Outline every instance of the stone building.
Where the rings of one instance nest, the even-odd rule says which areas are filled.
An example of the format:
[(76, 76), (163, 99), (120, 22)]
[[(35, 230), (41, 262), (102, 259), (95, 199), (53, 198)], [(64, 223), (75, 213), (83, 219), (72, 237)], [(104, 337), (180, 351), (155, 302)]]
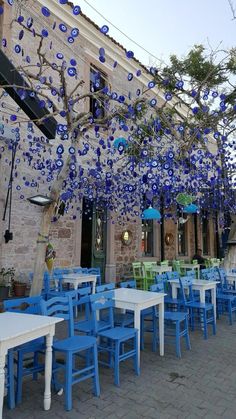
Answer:
[[(171, 218), (170, 213), (176, 212), (176, 208), (162, 208), (162, 223), (155, 221), (143, 222), (140, 217), (125, 224), (114, 222), (115, 218), (108, 217), (108, 221), (104, 223), (101, 211), (94, 208), (92, 203), (85, 200), (80, 204), (83, 209), (82, 214), (71, 220), (70, 214), (64, 216), (51, 226), (50, 240), (53, 244), (57, 254), (56, 265), (61, 266), (101, 266), (107, 282), (121, 278), (131, 272), (131, 263), (136, 260), (156, 260), (167, 259), (172, 260), (178, 258), (190, 260), (197, 247), (202, 248), (204, 256), (212, 257), (218, 255), (219, 241), (217, 222), (217, 217), (190, 215), (187, 223), (181, 224)], [(0, 37), (6, 39), (8, 45), (4, 50), (9, 57), (13, 56), (12, 52), (17, 41), (18, 34), (15, 24), (11, 24), (16, 12), (16, 7), (21, 7), (21, 13), (25, 16), (32, 16), (36, 27), (41, 27), (45, 19), (41, 12), (42, 5), (50, 10), (51, 14), (47, 21), (50, 33), (53, 37), (54, 53), (57, 49), (66, 56), (72, 57), (77, 61), (81, 77), (84, 82), (84, 89), (89, 91), (91, 78), (95, 70), (101, 70), (105, 81), (115, 91), (121, 91), (128, 95), (130, 91), (134, 91), (147, 85), (150, 75), (146, 68), (135, 58), (127, 60), (125, 48), (109, 36), (105, 36), (101, 33), (100, 28), (82, 13), (77, 16), (71, 13), (72, 4), (62, 5), (56, 0), (37, 0), (17, 1), (15, 7), (10, 6), (7, 1), (0, 0), (0, 5), (4, 6), (4, 14), (0, 16)], [(32, 194), (32, 190), (25, 192), (24, 199), (19, 199), (19, 193), (15, 188), (17, 181), (17, 177), (14, 181), (12, 211), (12, 222), (13, 240), (5, 244), (4, 239), (4, 233), (7, 227), (7, 222), (0, 221), (1, 238), (0, 245), (0, 266), (13, 266), (19, 271), (32, 271), (35, 249), (42, 209), (29, 203), (26, 198)], [(7, 184), (9, 177), (9, 168), (10, 156), (6, 157), (8, 152), (5, 148), (4, 157), (0, 161), (1, 180), (0, 199), (0, 209), (2, 215), (4, 208)], [(80, 34), (73, 47), (69, 47), (62, 32), (51, 31), (54, 24), (58, 27), (62, 22), (69, 28), (79, 27)], [(34, 54), (35, 43), (30, 39), (29, 34), (25, 33), (28, 38), (28, 50), (24, 53), (30, 56)], [(19, 169), (29, 177), (31, 168), (23, 160)], [(101, 65), (98, 52), (101, 47), (105, 48), (106, 62)], [(131, 86), (127, 79), (127, 73), (137, 74), (138, 69), (140, 74), (134, 81)], [(0, 116), (2, 123), (9, 124), (9, 118), (0, 108)], [(34, 191), (43, 193), (43, 184)], [(114, 71), (113, 61), (118, 61), (118, 68)], [(216, 145), (213, 140), (209, 147), (216, 150)], [(84, 101), (84, 106), (87, 110), (91, 103)], [(154, 88), (154, 93), (162, 100), (158, 91)], [(41, 135), (38, 129), (34, 127), (36, 135)], [(12, 107), (16, 106), (12, 100)]]

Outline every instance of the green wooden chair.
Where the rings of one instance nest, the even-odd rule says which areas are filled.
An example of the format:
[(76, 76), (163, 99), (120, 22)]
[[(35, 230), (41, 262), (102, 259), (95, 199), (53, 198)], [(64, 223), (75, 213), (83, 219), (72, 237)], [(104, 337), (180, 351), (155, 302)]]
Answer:
[(144, 290), (149, 290), (150, 286), (154, 284), (154, 281), (156, 273), (152, 271), (153, 266), (157, 265), (155, 264), (157, 263), (149, 262), (143, 262), (144, 283)]
[(136, 281), (137, 287), (137, 289), (144, 289), (144, 276), (143, 267), (141, 262), (134, 262), (132, 263), (133, 273), (133, 277)]
[(168, 266), (169, 264), (169, 260), (164, 260), (160, 262), (160, 265), (163, 266)]

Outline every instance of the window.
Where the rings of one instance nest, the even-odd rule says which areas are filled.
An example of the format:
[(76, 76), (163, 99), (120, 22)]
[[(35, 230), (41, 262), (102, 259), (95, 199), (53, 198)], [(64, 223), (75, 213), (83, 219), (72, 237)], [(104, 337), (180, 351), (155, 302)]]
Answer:
[(186, 231), (187, 226), (184, 224), (179, 224), (178, 227), (178, 254), (182, 256), (188, 255), (187, 254), (187, 229)]
[(142, 256), (153, 256), (153, 221), (151, 220), (142, 220)]
[(205, 215), (202, 220), (202, 241), (203, 253), (204, 255), (208, 255), (209, 253), (209, 221), (206, 215)]
[[(106, 79), (106, 75), (97, 68), (91, 65), (90, 70), (90, 91), (92, 92), (96, 92), (101, 90), (105, 87), (107, 83)], [(98, 99), (90, 97), (90, 111), (92, 114), (94, 118), (103, 118), (105, 115), (105, 104), (103, 99)]]

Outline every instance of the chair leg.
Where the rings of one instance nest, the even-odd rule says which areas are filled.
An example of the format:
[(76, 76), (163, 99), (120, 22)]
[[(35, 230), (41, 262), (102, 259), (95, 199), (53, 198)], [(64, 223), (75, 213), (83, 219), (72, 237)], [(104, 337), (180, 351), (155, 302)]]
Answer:
[(71, 352), (68, 352), (66, 356), (66, 361), (65, 380), (65, 406), (67, 411), (70, 411), (72, 408), (72, 374), (73, 360), (73, 356)]
[(9, 350), (8, 352), (7, 359), (7, 367), (8, 381), (8, 385), (7, 400), (9, 409), (11, 409), (15, 408), (15, 403), (14, 384), (14, 355), (13, 350)]
[(188, 324), (187, 315), (185, 319), (186, 320), (184, 320), (186, 332), (185, 337), (186, 342), (186, 346), (188, 350), (191, 350), (191, 347), (189, 333)]
[(16, 396), (16, 405), (20, 404), (22, 400), (22, 392), (23, 374), (23, 355), (21, 351), (18, 351), (17, 370), (17, 377)]
[(100, 395), (100, 389), (99, 378), (98, 361), (97, 345), (95, 344), (94, 343), (93, 350), (93, 354), (94, 372), (94, 393), (98, 398)]
[(141, 331), (140, 346), (140, 350), (144, 350), (144, 339), (145, 329), (144, 331), (145, 325), (144, 317), (141, 313)]
[[(35, 352), (34, 355), (33, 359), (33, 363), (34, 367), (37, 367), (38, 365), (38, 354), (39, 356), (38, 352)], [(38, 376), (38, 374), (39, 373), (35, 372), (33, 374), (33, 380), (37, 380)]]
[(232, 306), (231, 301), (228, 301), (228, 306), (229, 320), (230, 325), (232, 325)]
[(156, 317), (155, 312), (153, 312), (153, 332), (152, 347), (152, 351), (155, 352), (157, 351), (157, 342), (158, 338), (157, 334), (158, 336), (157, 321), (157, 315)]
[(114, 369), (115, 381), (115, 385), (120, 386), (119, 368), (119, 360), (120, 342), (118, 341), (116, 341), (115, 344), (114, 362)]
[(212, 325), (213, 329), (213, 335), (216, 335), (216, 322), (214, 312), (214, 308), (213, 311), (213, 321)]
[(140, 369), (138, 363), (138, 334), (136, 331), (134, 341), (135, 352), (134, 361), (134, 367), (136, 374), (136, 375), (140, 375)]
[(204, 339), (208, 339), (208, 334), (207, 325), (207, 321), (206, 317), (207, 315), (205, 310), (204, 309), (203, 314), (204, 330)]
[(181, 354), (180, 341), (180, 323), (178, 320), (176, 323), (176, 334), (175, 338), (176, 342), (176, 353), (177, 357), (181, 358)]

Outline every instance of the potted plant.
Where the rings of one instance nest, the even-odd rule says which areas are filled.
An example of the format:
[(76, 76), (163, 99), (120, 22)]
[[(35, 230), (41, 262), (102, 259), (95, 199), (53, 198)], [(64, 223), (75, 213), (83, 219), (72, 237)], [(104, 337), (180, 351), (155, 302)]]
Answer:
[(8, 298), (10, 289), (11, 289), (15, 274), (15, 269), (12, 267), (8, 268), (1, 268), (0, 273), (0, 301), (1, 301)]
[(25, 275), (22, 273), (20, 273), (18, 277), (14, 282), (13, 286), (14, 294), (17, 297), (24, 297), (26, 292), (27, 286), (27, 281)]

